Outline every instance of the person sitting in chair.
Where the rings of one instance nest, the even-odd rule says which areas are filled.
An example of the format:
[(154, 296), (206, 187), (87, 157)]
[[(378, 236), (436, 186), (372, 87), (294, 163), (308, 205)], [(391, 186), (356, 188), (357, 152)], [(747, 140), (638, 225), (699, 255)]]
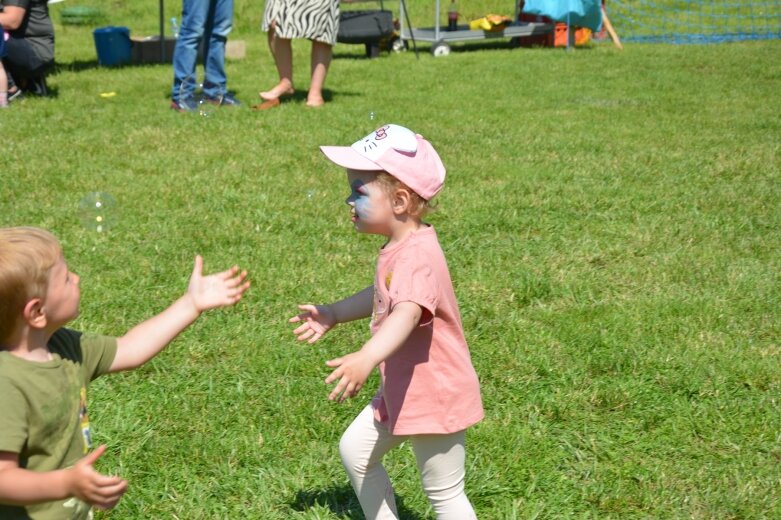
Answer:
[(24, 91), (39, 95), (48, 95), (45, 77), (54, 65), (54, 30), (48, 9), (47, 0), (0, 0), (0, 23), (10, 38), (6, 41), (6, 55), (3, 62), (9, 76), (9, 88), (8, 97), (12, 99)]

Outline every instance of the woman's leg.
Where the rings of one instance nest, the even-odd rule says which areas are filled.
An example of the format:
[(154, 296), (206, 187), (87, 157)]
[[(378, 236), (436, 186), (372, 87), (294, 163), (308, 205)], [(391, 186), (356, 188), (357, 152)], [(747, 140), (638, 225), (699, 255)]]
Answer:
[(311, 60), (311, 83), (306, 105), (311, 106), (321, 106), (324, 102), (322, 91), (332, 57), (332, 46), (322, 42), (312, 41)]
[(279, 77), (279, 82), (271, 89), (267, 91), (259, 93), (260, 97), (265, 100), (277, 99), (281, 96), (294, 94), (294, 88), (292, 78), (293, 71), (291, 39), (279, 38), (276, 34), (276, 25), (272, 22), (268, 32), (268, 42), (270, 50), (275, 62)]
[(476, 520), (476, 515), (464, 491), (465, 465), (465, 430), (457, 433), (442, 435), (416, 435), (410, 437), (411, 442), (416, 458), (424, 490), (432, 505), (438, 520)]
[(343, 463), (367, 520), (398, 519), (393, 489), (387, 473), (381, 463), (383, 456), (390, 450), (403, 442), (405, 437), (393, 436), (381, 425), (375, 421), (372, 408), (369, 404), (356, 418), (342, 436), (339, 448)]

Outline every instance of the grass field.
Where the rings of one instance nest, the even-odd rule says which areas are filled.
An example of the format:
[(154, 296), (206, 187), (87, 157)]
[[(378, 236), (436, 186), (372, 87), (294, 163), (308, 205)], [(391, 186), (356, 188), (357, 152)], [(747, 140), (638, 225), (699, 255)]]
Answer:
[[(481, 379), (487, 418), (468, 432), (467, 491), (481, 519), (574, 518), (777, 518), (781, 516), (781, 346), (779, 342), (781, 219), (781, 41), (692, 47), (629, 45), (622, 53), (606, 43), (579, 50), (509, 49), (499, 44), (459, 46), (445, 59), (409, 52), (365, 60), (360, 46), (338, 46), (327, 85), (329, 102), (321, 109), (306, 109), (302, 96), (270, 112), (222, 109), (206, 118), (168, 110), (171, 69), (168, 65), (98, 68), (90, 27), (57, 26), (59, 73), (49, 78), (54, 97), (26, 100), (0, 113), (0, 225), (37, 225), (57, 233), (72, 268), (82, 276), (82, 311), (75, 328), (116, 335), (161, 309), (184, 291), (195, 253), (203, 254), (209, 271), (238, 263), (250, 271), (253, 287), (237, 308), (207, 314), (157, 358), (137, 371), (99, 379), (91, 386), (91, 418), (96, 441), (111, 447), (99, 469), (128, 477), (132, 487), (115, 510), (97, 515), (104, 519), (363, 519), (338, 458), (338, 437), (376, 389), (376, 376), (357, 399), (339, 406), (327, 401), (325, 360), (359, 347), (368, 335), (366, 322), (341, 327), (313, 347), (297, 344), (286, 321), (299, 302), (329, 302), (370, 284), (379, 239), (355, 234), (348, 219), (346, 178), (319, 155), (318, 144), (349, 144), (381, 122), (400, 122), (431, 138), (448, 167), (448, 180), (430, 222), (436, 226), (448, 257), (476, 370)], [(228, 63), (229, 87), (248, 105), (276, 77), (257, 21), (237, 24), (237, 37), (248, 43), (247, 59)], [(404, 519), (432, 519), (409, 448), (401, 448), (386, 459)], [(78, 202), (92, 191), (108, 191), (118, 202), (114, 226), (102, 234), (81, 226)], [(307, 88), (308, 47), (295, 44), (297, 86)], [(151, 2), (136, 26), (154, 32), (157, 3)]]

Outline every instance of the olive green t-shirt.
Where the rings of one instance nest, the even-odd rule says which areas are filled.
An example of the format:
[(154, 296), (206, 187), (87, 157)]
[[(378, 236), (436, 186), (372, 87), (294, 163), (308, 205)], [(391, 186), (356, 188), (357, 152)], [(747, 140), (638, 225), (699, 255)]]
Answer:
[[(86, 454), (91, 444), (87, 404), (87, 387), (90, 381), (107, 372), (116, 354), (116, 338), (90, 335), (63, 328), (54, 333), (48, 344), (53, 359), (45, 362), (35, 362), (22, 359), (7, 352), (0, 352), (0, 451), (19, 453), (19, 466), (35, 472), (45, 472), (69, 467)], [(0, 519), (63, 520), (81, 520), (89, 517), (90, 507), (76, 498), (22, 507), (0, 505)]]

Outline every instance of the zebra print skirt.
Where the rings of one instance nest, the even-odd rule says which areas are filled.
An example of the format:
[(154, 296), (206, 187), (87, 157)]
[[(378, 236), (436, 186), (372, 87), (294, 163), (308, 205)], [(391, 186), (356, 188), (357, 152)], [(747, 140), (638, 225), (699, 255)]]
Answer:
[(331, 45), (335, 45), (337, 35), (340, 9), (339, 8), (339, 0), (266, 0), (262, 26), (263, 31), (268, 31), (271, 25), (275, 22), (277, 36), (287, 39), (304, 38), (321, 42)]

